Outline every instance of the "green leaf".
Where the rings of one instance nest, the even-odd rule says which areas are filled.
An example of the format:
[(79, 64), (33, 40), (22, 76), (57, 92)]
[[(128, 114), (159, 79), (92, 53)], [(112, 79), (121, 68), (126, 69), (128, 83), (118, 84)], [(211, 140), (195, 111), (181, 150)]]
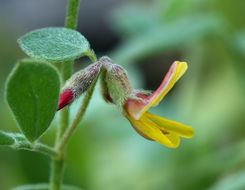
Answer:
[(74, 30), (58, 27), (54, 28), (45, 28), (36, 30), (26, 34), (18, 40), (18, 42), (23, 51), (28, 55), (34, 58), (51, 62), (60, 62), (72, 60), (78, 58), (87, 54), (89, 50), (89, 44), (85, 37), (78, 32)]
[(30, 60), (23, 60), (17, 64), (9, 76), (7, 81), (6, 88), (6, 92), (5, 96), (9, 106), (17, 122), (19, 127), (23, 133), (29, 141), (34, 141), (42, 135), (49, 126), (56, 112), (58, 101), (60, 86), (60, 79), (57, 70), (52, 66), (50, 64), (42, 63)]
[(0, 131), (0, 145), (11, 145), (15, 143), (15, 141), (13, 137), (9, 134), (1, 130)]
[[(12, 190), (49, 190), (49, 184), (37, 184), (33, 185), (26, 185), (13, 188)], [(61, 188), (61, 190), (83, 190), (81, 189), (80, 188), (68, 185), (63, 185)]]

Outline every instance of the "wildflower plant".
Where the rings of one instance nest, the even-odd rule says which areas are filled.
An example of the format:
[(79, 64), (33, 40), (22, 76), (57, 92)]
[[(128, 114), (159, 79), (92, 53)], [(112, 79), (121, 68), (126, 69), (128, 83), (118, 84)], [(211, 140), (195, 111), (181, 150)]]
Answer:
[[(109, 103), (115, 104), (139, 134), (147, 139), (156, 141), (168, 147), (175, 148), (180, 144), (180, 137), (189, 138), (193, 137), (193, 130), (191, 127), (148, 113), (149, 108), (157, 105), (184, 73), (187, 68), (187, 63), (178, 61), (174, 62), (158, 89), (152, 93), (149, 91), (134, 89), (129, 80), (126, 70), (121, 66), (116, 64), (108, 57), (103, 57), (98, 60), (89, 43), (83, 35), (76, 31), (79, 0), (68, 0), (67, 13), (66, 18), (65, 27), (55, 27), (39, 29), (31, 32), (21, 37), (18, 41), (21, 48), (29, 57), (18, 62), (10, 74), (6, 82), (5, 97), (13, 116), (16, 121), (21, 133), (11, 133), (0, 130), (0, 145), (8, 146), (18, 150), (23, 149), (42, 153), (48, 155), (51, 159), (50, 184), (27, 185), (14, 188), (16, 190), (44, 190), (48, 189), (53, 190), (78, 190), (79, 188), (71, 186), (63, 185), (64, 162), (66, 155), (66, 148), (72, 135), (79, 123), (82, 119), (93, 93), (96, 84), (99, 77), (101, 89), (101, 94), (105, 101)], [(59, 111), (59, 123), (56, 134), (56, 138), (54, 148), (40, 142), (39, 139), (49, 127), (57, 111)], [(73, 121), (69, 123), (69, 105), (84, 92), (85, 94), (82, 103)], [(86, 68), (72, 75), (74, 60), (84, 56), (89, 57), (92, 63)]]

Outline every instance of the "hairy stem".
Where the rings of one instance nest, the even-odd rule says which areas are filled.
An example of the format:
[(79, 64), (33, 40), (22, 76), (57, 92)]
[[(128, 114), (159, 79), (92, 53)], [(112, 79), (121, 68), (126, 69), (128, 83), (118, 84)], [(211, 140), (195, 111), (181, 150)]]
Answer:
[(75, 29), (77, 28), (77, 20), (79, 8), (80, 0), (70, 0), (68, 1), (67, 12), (65, 22), (65, 26), (66, 28)]
[(52, 159), (51, 172), (52, 170), (51, 174), (50, 178), (51, 178), (50, 186), (50, 190), (60, 190), (62, 185), (63, 178), (64, 172), (64, 157), (60, 157), (58, 158), (54, 158)]
[(89, 53), (88, 51), (87, 55), (89, 58), (93, 63), (97, 61), (97, 58), (93, 50), (89, 50)]
[(36, 152), (37, 152), (47, 155), (51, 157), (55, 157), (58, 156), (58, 152), (53, 148), (44, 144), (40, 143), (34, 143), (33, 145), (31, 144), (26, 140), (27, 141), (23, 141), (13, 144), (15, 145), (9, 146), (13, 148), (13, 149), (22, 150), (20, 149), (25, 150)]
[(58, 155), (58, 152), (54, 149), (53, 148), (46, 145), (40, 143), (36, 143), (34, 147), (33, 146), (33, 151), (39, 152), (41, 153), (55, 157)]
[[(50, 185), (50, 189), (53, 190), (60, 190), (62, 185), (64, 169), (64, 163), (65, 153), (64, 151), (60, 151), (58, 156), (53, 157), (51, 165)], [(65, 22), (65, 27), (68, 28), (72, 29), (76, 29), (77, 25), (79, 6), (80, 0), (68, 0), (66, 17)], [(65, 131), (68, 125), (69, 121), (69, 108), (67, 108), (60, 111), (59, 125), (56, 140), (56, 146), (57, 146)], [(69, 61), (62, 64), (61, 73), (62, 83), (64, 84), (67, 79), (72, 75), (73, 65), (73, 61)]]

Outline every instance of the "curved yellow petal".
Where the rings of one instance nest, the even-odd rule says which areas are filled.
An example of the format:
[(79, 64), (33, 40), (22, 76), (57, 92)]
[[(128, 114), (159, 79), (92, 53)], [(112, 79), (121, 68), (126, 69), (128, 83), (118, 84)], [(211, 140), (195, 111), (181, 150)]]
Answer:
[(145, 113), (145, 114), (148, 118), (162, 129), (168, 132), (173, 133), (185, 138), (192, 138), (194, 134), (194, 131), (192, 127), (187, 126), (175, 121), (169, 120), (166, 119), (159, 116), (154, 115), (148, 112)]
[(179, 146), (180, 140), (179, 136), (175, 134), (171, 133), (164, 133), (166, 132), (158, 128), (158, 126), (146, 117), (143, 116), (140, 120), (136, 120), (133, 118), (129, 116), (127, 116), (127, 117), (132, 125), (140, 135), (150, 140), (152, 140), (156, 141), (161, 144), (167, 146), (167, 147), (176, 148)]
[(186, 62), (183, 62), (175, 61), (171, 66), (168, 72), (160, 85), (156, 91), (155, 91), (150, 95), (149, 96), (141, 95), (143, 100), (142, 101), (138, 100), (134, 100), (128, 99), (127, 102), (127, 109), (128, 113), (136, 119), (138, 120), (151, 106), (156, 106), (162, 99), (172, 88), (174, 85), (187, 69), (188, 67)]
[(169, 70), (164, 79), (156, 91), (151, 95), (150, 100), (152, 100), (145, 108), (143, 112), (148, 110), (151, 106), (156, 106), (162, 99), (172, 88), (174, 85), (178, 80), (184, 73), (187, 69), (188, 67), (186, 62), (175, 61), (171, 66)]

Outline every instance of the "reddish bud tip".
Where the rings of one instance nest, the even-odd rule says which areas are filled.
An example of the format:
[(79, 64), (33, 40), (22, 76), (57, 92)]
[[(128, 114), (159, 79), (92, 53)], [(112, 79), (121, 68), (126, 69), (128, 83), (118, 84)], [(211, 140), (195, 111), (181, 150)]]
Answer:
[(57, 111), (61, 109), (70, 103), (71, 103), (74, 97), (74, 91), (72, 89), (68, 89), (66, 90), (62, 92), (61, 92), (58, 105)]

